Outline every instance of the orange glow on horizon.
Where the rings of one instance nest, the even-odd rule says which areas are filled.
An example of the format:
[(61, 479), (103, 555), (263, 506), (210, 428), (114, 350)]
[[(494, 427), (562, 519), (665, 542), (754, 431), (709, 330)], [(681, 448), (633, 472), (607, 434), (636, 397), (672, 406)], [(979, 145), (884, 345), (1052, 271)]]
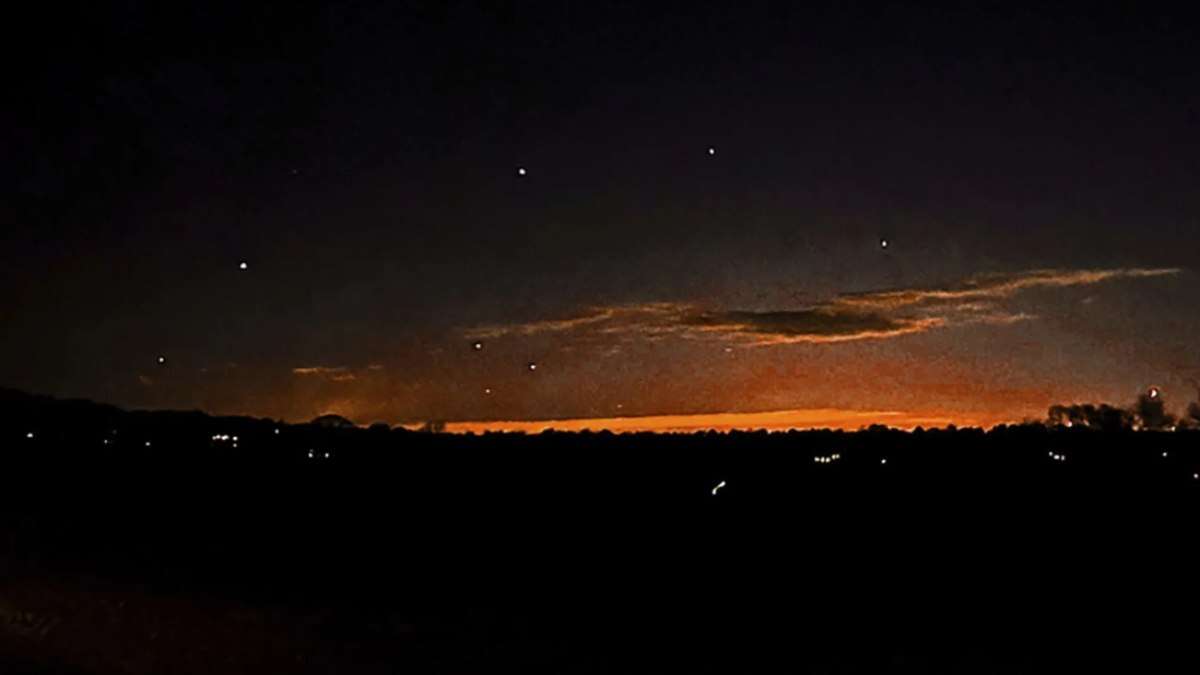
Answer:
[(875, 424), (901, 429), (944, 427), (951, 424), (962, 427), (989, 427), (1012, 420), (995, 414), (949, 413), (926, 413), (832, 409), (798, 409), (777, 411), (742, 413), (712, 413), (522, 421), (512, 420), (448, 422), (445, 430), (452, 433), (482, 433), (490, 431), (536, 433), (551, 429), (559, 431), (607, 430), (616, 433), (641, 432), (679, 432), (749, 430), (785, 431), (824, 428), (846, 430), (854, 430)]

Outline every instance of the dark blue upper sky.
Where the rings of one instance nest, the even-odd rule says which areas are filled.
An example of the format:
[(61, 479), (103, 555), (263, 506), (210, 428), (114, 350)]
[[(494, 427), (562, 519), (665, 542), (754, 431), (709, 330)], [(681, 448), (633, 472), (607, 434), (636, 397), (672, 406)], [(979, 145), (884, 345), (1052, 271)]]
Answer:
[[(641, 413), (840, 407), (1029, 412), (1061, 398), (1129, 396), (1152, 381), (1183, 401), (1196, 375), (1195, 253), (1200, 247), (1200, 81), (1192, 17), (1143, 4), (1045, 8), (986, 2), (948, 10), (930, 6), (838, 3), (829, 8), (760, 3), (252, 3), (207, 3), (190, 8), (126, 1), (79, 11), (17, 10), (7, 60), (15, 70), (3, 129), (7, 197), (1, 204), (0, 384), (137, 405), (188, 406), (298, 417), (329, 410), (394, 419), (536, 418)], [(887, 308), (887, 316), (843, 316), (846, 295), (901, 289), (962, 289), (994, 274), (1020, 280), (1047, 268), (1061, 275), (947, 314), (924, 305)], [(650, 303), (685, 305), (666, 325), (632, 316), (633, 331), (596, 321), (561, 330), (522, 332), (513, 328)], [(843, 327), (926, 320), (926, 330), (843, 339)], [(481, 357), (462, 348), (472, 330), (509, 325)], [(774, 346), (745, 345), (764, 332), (789, 338)], [(530, 360), (548, 363), (534, 381), (520, 370)], [(726, 342), (743, 354), (735, 364), (721, 360)], [(1114, 271), (1102, 280), (1072, 276), (1082, 270)], [(716, 315), (722, 330), (693, 330)]]

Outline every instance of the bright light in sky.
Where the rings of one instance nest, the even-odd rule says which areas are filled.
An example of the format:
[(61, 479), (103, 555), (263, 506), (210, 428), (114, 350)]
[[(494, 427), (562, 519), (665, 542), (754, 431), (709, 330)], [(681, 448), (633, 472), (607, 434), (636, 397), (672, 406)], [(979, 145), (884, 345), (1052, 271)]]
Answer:
[(517, 170), (518, 175), (521, 176), (526, 176), (527, 172), (525, 168), (520, 166)]
[(715, 497), (720, 489), (726, 486), (726, 481), (722, 480), (712, 489), (712, 495)]
[(248, 269), (248, 263), (244, 261), (243, 261), (239, 263), (239, 269), (244, 271)]

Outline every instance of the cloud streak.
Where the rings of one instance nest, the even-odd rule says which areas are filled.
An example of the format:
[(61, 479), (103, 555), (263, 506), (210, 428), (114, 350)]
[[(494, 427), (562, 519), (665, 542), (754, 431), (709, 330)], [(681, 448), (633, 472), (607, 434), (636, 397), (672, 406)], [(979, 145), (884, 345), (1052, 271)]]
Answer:
[(1120, 268), (1099, 270), (1046, 269), (979, 277), (946, 288), (911, 288), (838, 295), (827, 301), (793, 309), (762, 311), (712, 308), (690, 303), (655, 303), (595, 307), (572, 317), (517, 324), (484, 326), (466, 332), (472, 338), (566, 334), (578, 337), (639, 338), (653, 341), (672, 336), (688, 339), (718, 340), (756, 346), (804, 343), (832, 343), (893, 338), (950, 327), (976, 324), (1005, 325), (1035, 319), (1034, 315), (1006, 308), (1005, 302), (1021, 292), (1034, 289), (1086, 286), (1114, 280), (1156, 277), (1179, 274), (1178, 268)]
[(302, 377), (309, 377), (322, 379), (335, 382), (345, 382), (357, 380), (360, 373), (379, 371), (384, 367), (375, 363), (359, 370), (343, 366), (332, 367), (324, 366), (317, 366), (297, 367), (292, 369), (293, 374)]

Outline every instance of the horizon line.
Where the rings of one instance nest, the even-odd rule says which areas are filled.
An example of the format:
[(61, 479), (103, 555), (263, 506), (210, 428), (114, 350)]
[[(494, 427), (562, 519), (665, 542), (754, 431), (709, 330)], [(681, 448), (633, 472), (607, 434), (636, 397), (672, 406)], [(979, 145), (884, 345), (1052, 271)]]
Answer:
[[(635, 416), (583, 417), (565, 419), (446, 421), (444, 429), (448, 433), (520, 432), (537, 433), (549, 430), (568, 432), (573, 431), (608, 431), (616, 433), (656, 432), (669, 433), (708, 431), (777, 431), (827, 429), (854, 430), (878, 424), (897, 429), (910, 430), (920, 427), (930, 428), (947, 426), (989, 428), (1004, 423), (1016, 423), (1009, 415), (980, 413), (919, 412), (887, 410), (861, 410), (830, 408), (811, 408), (753, 412), (666, 414)], [(398, 425), (405, 428), (421, 429), (424, 423)]]

